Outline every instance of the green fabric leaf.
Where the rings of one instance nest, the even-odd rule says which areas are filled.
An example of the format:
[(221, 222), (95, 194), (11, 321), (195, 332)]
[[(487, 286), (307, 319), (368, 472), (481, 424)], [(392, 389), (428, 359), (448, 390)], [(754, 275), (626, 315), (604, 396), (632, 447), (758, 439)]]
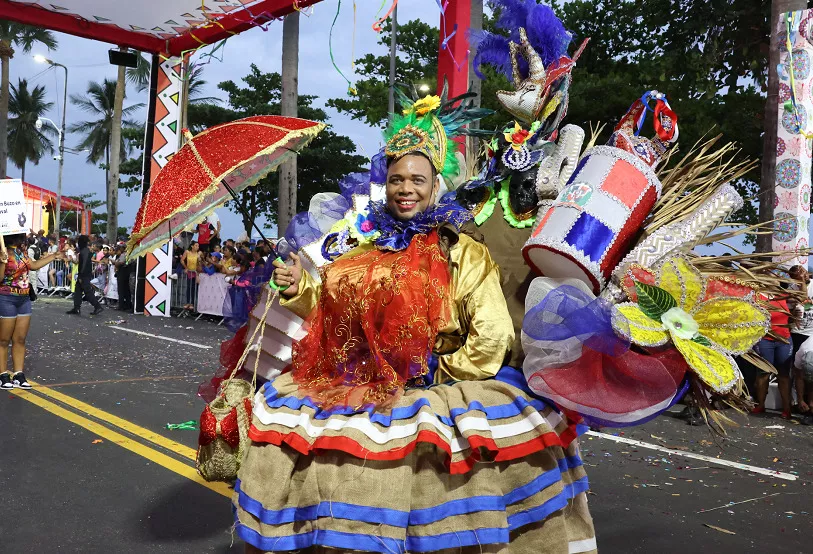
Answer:
[(712, 347), (712, 345), (710, 341), (705, 337), (701, 335), (698, 335), (691, 340), (706, 347)]
[(672, 295), (664, 289), (654, 286), (639, 282), (635, 283), (638, 299), (638, 304), (641, 310), (651, 319), (660, 322), (662, 315), (671, 309), (677, 307), (677, 302)]

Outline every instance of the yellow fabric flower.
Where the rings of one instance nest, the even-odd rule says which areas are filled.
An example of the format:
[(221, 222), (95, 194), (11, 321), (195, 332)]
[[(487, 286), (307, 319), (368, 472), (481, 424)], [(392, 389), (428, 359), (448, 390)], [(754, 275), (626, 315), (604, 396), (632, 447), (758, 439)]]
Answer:
[(700, 379), (716, 392), (726, 393), (736, 384), (740, 375), (733, 356), (745, 353), (770, 330), (770, 316), (766, 311), (756, 305), (752, 298), (714, 297), (706, 300), (707, 282), (696, 268), (684, 258), (678, 257), (668, 260), (659, 268), (657, 287), (637, 282), (638, 303), (624, 303), (618, 307), (626, 322), (615, 324), (616, 331), (628, 336), (633, 343), (646, 347), (661, 346), (671, 341)]
[(408, 115), (409, 113), (414, 111), (418, 116), (422, 116), (441, 107), (441, 100), (439, 96), (433, 95), (427, 95), (414, 103), (411, 108), (404, 110), (404, 115)]

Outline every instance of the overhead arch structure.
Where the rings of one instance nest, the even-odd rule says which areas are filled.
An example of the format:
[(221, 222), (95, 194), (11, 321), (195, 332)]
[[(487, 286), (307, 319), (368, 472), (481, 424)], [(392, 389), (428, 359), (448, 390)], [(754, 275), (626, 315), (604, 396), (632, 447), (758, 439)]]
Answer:
[(267, 24), (294, 11), (318, 3), (320, 0), (216, 0), (140, 0), (136, 2), (118, 2), (107, 0), (18, 0), (14, 1), (2, 0), (0, 4), (0, 18), (45, 28), (90, 39), (97, 40), (146, 52), (176, 56), (219, 41), (254, 27)]

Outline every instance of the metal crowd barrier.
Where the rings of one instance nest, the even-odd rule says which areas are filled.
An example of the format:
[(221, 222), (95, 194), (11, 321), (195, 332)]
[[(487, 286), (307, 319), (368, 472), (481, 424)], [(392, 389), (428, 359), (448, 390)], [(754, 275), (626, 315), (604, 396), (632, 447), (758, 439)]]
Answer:
[[(171, 313), (175, 316), (197, 315), (197, 320), (204, 315), (222, 316), (221, 295), (224, 300), (226, 292), (231, 285), (220, 281), (225, 278), (220, 274), (209, 276), (205, 274), (203, 278), (207, 281), (204, 285), (204, 292), (207, 296), (202, 306), (199, 297), (201, 286), (196, 279), (188, 279), (186, 271), (182, 270), (177, 273), (170, 274), (171, 286)], [(66, 298), (72, 294), (77, 272), (77, 265), (71, 262), (56, 260), (45, 267), (30, 273), (30, 281), (38, 294), (49, 296), (60, 295)], [(93, 263), (92, 285), (102, 301), (106, 303), (119, 300), (118, 287), (113, 264)], [(135, 295), (135, 272), (131, 277), (131, 294)], [(184, 308), (190, 297), (195, 307), (193, 311)], [(191, 296), (186, 295), (192, 286)]]
[[(170, 300), (171, 311), (179, 315), (185, 315), (197, 312), (197, 295), (198, 285), (195, 279), (189, 279), (186, 271), (181, 269), (175, 273), (170, 274), (171, 283), (171, 302)], [(196, 307), (192, 311), (183, 307), (188, 304), (192, 304)], [(191, 295), (189, 292), (191, 287)]]
[(52, 296), (59, 294), (66, 296), (70, 295), (73, 289), (73, 284), (75, 280), (76, 268), (76, 264), (67, 261), (56, 260), (36, 272), (31, 273), (36, 275), (36, 279), (31, 278), (31, 283), (34, 284), (37, 293)]

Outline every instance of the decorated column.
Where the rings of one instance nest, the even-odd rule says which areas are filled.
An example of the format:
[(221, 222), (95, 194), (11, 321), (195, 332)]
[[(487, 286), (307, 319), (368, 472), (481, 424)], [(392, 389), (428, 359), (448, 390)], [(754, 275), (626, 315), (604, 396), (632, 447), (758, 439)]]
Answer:
[(469, 67), (468, 52), (469, 48), (467, 34), (471, 24), (471, 6), (469, 0), (453, 0), (445, 4), (441, 14), (440, 31), (440, 40), (438, 60), (438, 91), (441, 91), (444, 85), (444, 79), (448, 80), (449, 88), (448, 97), (453, 98), (467, 92), (469, 86), (468, 77)]
[(778, 69), (779, 84), (776, 176), (775, 184), (774, 216), (778, 221), (774, 224), (773, 251), (789, 251), (783, 258), (790, 265), (798, 263), (807, 266), (807, 257), (797, 257), (789, 252), (809, 246), (809, 234), (811, 179), (811, 158), (813, 152), (813, 127), (810, 122), (813, 109), (811, 62), (813, 58), (813, 9), (783, 14), (780, 18), (779, 43), (772, 46), (780, 49), (780, 63)]
[[(163, 58), (159, 68), (158, 81), (155, 110), (155, 125), (151, 153), (150, 183), (154, 181), (158, 174), (180, 147), (181, 143), (181, 123), (185, 74), (189, 64), (179, 57)], [(172, 256), (173, 252), (172, 241), (168, 241), (166, 244), (145, 256), (146, 272), (144, 288), (144, 315), (170, 317), (171, 291), (172, 281), (168, 278), (172, 271)]]

